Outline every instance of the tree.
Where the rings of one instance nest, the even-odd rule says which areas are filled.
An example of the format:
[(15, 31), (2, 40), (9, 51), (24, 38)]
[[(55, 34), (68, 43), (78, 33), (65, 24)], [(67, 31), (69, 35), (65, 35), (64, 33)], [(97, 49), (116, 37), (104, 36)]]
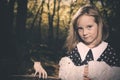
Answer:
[(51, 10), (50, 7), (51, 7), (50, 4), (50, 0), (48, 0), (47, 6), (48, 10), (48, 22), (49, 26), (48, 35), (48, 43), (51, 45), (53, 45), (53, 41), (54, 37), (53, 32), (53, 23), (56, 9), (56, 0), (52, 0), (54, 1), (53, 4), (53, 8), (51, 13), (50, 10)]
[(55, 44), (58, 44), (59, 34), (60, 20), (60, 14), (59, 16), (60, 4), (61, 0), (58, 0), (57, 12), (57, 16), (58, 20), (57, 18), (57, 23), (56, 36), (56, 41), (57, 43)]
[(27, 2), (29, 1), (25, 0), (26, 1), (21, 0), (17, 0), (18, 5), (17, 10), (16, 23), (16, 33), (17, 41), (20, 43), (25, 43), (26, 42), (26, 38), (25, 34), (26, 30), (25, 26), (26, 26), (27, 10)]
[[(1, 64), (0, 68), (0, 71), (2, 71), (2, 75), (4, 75), (0, 77), (3, 77), (5, 79), (9, 75), (13, 72), (14, 72), (15, 68), (15, 65), (10, 63), (16, 62), (15, 61), (16, 58), (15, 53), (15, 47), (13, 35), (13, 26), (14, 10), (14, 6), (15, 0), (8, 0), (10, 1), (6, 0), (1, 0), (0, 3), (0, 12), (1, 10), (0, 15), (0, 22), (1, 30), (0, 28), (1, 32), (0, 30), (1, 34), (0, 33), (1, 37), (0, 41), (1, 40), (0, 42), (2, 43), (0, 43), (1, 45), (1, 49), (0, 52), (1, 50), (0, 54), (1, 52), (0, 57)], [(14, 71), (13, 69), (14, 67)]]
[(17, 0), (18, 7), (17, 8), (16, 23), (16, 46), (17, 50), (16, 48), (17, 53), (16, 51), (17, 56), (17, 60), (16, 60), (18, 64), (17, 66), (17, 70), (19, 70), (15, 72), (20, 72), (21, 73), (24, 69), (25, 65), (21, 65), (24, 64), (25, 60), (29, 58), (26, 57), (27, 54), (28, 56), (28, 50), (26, 45), (27, 41), (26, 37), (27, 39), (26, 34), (26, 26), (27, 12), (27, 5), (28, 1), (26, 0)]
[[(42, 0), (40, 5), (39, 6), (34, 18), (31, 25), (31, 29), (30, 30), (33, 36), (32, 38), (34, 38), (34, 28), (33, 30), (35, 22), (39, 23), (38, 24), (38, 28), (36, 29), (38, 29), (35, 33), (40, 36), (37, 36), (37, 40), (40, 44), (41, 43), (42, 37), (42, 31), (41, 33), (42, 29), (41, 30), (42, 26), (41, 28), (42, 21), (42, 17), (44, 5), (45, 1), (43, 0)], [(38, 17), (39, 19), (37, 22)]]

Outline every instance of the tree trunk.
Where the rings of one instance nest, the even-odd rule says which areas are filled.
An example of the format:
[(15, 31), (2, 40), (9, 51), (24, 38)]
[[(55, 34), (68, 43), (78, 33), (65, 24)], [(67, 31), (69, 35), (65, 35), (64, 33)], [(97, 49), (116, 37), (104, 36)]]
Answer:
[(28, 48), (26, 47), (28, 47), (26, 43), (27, 41), (26, 30), (25, 26), (26, 26), (27, 10), (27, 0), (17, 0), (18, 7), (17, 8), (16, 24), (16, 40), (17, 54), (17, 63), (18, 63), (17, 67), (17, 71), (15, 72), (19, 72), (17, 73), (21, 74), (26, 71), (24, 71), (25, 69), (24, 70), (25, 66), (24, 64), (23, 66), (24, 62), (29, 58), (25, 57), (29, 54), (28, 52)]
[(46, 1), (42, 0), (41, 8), (40, 12), (39, 25), (39, 29), (38, 27), (39, 31), (39, 41), (41, 44), (42, 38), (42, 34), (41, 30), (42, 18), (43, 9), (44, 3)]
[(18, 5), (17, 9), (17, 13), (16, 24), (16, 32), (17, 36), (16, 34), (17, 40), (17, 41), (21, 43), (25, 43), (26, 42), (26, 38), (25, 34), (26, 28), (25, 29), (26, 24), (27, 10), (27, 0), (17, 0)]
[(56, 46), (58, 46), (59, 34), (59, 28), (60, 24), (59, 26), (60, 22), (59, 24), (60, 20), (60, 14), (59, 16), (60, 5), (60, 0), (58, 2), (58, 3), (57, 16), (58, 20), (57, 18), (57, 23), (56, 36)]
[(14, 63), (16, 58), (15, 53), (15, 43), (14, 45), (12, 30), (13, 32), (13, 25), (14, 11), (13, 13), (14, 9), (14, 6), (15, 0), (9, 0), (11, 1), (5, 0), (0, 0), (0, 27), (1, 27), (0, 31), (1, 29), (0, 33), (1, 31), (0, 37), (1, 35), (0, 43), (1, 41), (0, 45), (1, 47), (0, 54), (1, 52), (0, 57), (0, 63), (1, 61), (0, 71), (3, 73), (0, 73), (0, 75), (2, 74), (1, 78), (2, 77), (4, 77), (0, 79), (2, 79), (5, 78), (3, 79), (7, 78), (7, 76), (11, 74), (11, 73), (15, 71), (15, 67)]
[(54, 1), (54, 5), (53, 10), (51, 15), (50, 10), (50, 8), (49, 3), (50, 5), (50, 0), (48, 2), (48, 6), (47, 4), (48, 8), (48, 16), (49, 24), (48, 37), (48, 42), (49, 40), (48, 45), (49, 43), (52, 47), (54, 40), (53, 42), (54, 37), (53, 32), (53, 22), (56, 8), (56, 0), (52, 0)]

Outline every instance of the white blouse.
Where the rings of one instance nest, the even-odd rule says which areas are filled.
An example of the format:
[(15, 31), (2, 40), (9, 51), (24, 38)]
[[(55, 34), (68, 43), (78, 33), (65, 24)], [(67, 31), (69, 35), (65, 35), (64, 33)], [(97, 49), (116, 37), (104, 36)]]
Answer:
[[(120, 73), (120, 67), (112, 67), (107, 64), (103, 61), (97, 61), (97, 60), (103, 52), (104, 52), (108, 45), (109, 44), (103, 41), (101, 44), (96, 47), (91, 49), (93, 54), (94, 61), (89, 61), (88, 64), (88, 71), (89, 69), (88, 77), (92, 80), (120, 80), (120, 76), (119, 71)], [(76, 66), (71, 59), (67, 56), (66, 57), (62, 57), (59, 63), (59, 78), (61, 78), (61, 80), (83, 80), (84, 69), (85, 65), (80, 66)], [(90, 48), (86, 46), (86, 45), (81, 42), (77, 44), (78, 51), (80, 55), (82, 61), (85, 60), (86, 55)]]
[[(98, 45), (98, 46), (91, 49), (92, 51), (94, 60), (97, 60), (103, 52), (107, 47), (108, 43), (107, 43), (103, 41), (102, 40), (101, 44)], [(80, 53), (82, 61), (84, 60), (90, 48), (83, 43), (81, 42), (77, 44), (78, 52)]]

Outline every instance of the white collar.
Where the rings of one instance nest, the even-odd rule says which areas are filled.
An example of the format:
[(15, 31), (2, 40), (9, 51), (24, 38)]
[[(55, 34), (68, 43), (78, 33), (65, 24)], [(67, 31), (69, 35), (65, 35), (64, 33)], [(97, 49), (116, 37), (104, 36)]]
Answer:
[[(94, 60), (97, 60), (103, 52), (107, 47), (108, 43), (103, 41), (98, 45), (98, 46), (91, 49), (92, 51)], [(82, 61), (84, 60), (90, 48), (83, 43), (81, 42), (80, 41), (77, 45), (78, 51), (81, 57)]]

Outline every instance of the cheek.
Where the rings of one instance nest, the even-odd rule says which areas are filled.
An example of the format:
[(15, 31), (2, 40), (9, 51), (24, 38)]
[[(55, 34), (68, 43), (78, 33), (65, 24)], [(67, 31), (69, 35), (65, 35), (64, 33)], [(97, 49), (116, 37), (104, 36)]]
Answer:
[(78, 32), (78, 34), (81, 38), (83, 34), (82, 33), (82, 32)]
[(96, 35), (98, 35), (98, 31), (96, 30), (94, 30), (93, 34)]
[(98, 29), (95, 29), (93, 32), (93, 36), (95, 37), (99, 36), (98, 33)]

